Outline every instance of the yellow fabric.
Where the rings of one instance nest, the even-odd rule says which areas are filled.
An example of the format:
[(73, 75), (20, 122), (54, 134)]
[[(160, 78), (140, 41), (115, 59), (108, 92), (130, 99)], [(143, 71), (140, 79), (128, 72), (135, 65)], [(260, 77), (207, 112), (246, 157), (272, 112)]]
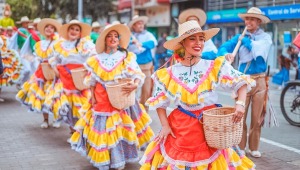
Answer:
[[(167, 93), (171, 95), (171, 96), (175, 96), (178, 93), (180, 93), (180, 100), (185, 103), (187, 103), (190, 105), (197, 105), (201, 99), (199, 98), (199, 94), (200, 94), (206, 91), (212, 90), (212, 86), (211, 81), (213, 81), (217, 82), (218, 74), (220, 69), (223, 62), (223, 60), (217, 60), (216, 58), (215, 63), (213, 69), (209, 74), (207, 79), (201, 84), (198, 86), (197, 90), (193, 93), (191, 93), (182, 86), (175, 81), (168, 72), (167, 68), (161, 69), (156, 72), (156, 78), (157, 76), (159, 82), (163, 84), (167, 89)], [(148, 100), (146, 103), (150, 106), (154, 106), (166, 100), (168, 98), (164, 95), (163, 95), (153, 100)]]
[[(235, 165), (236, 169), (239, 170), (247, 170), (255, 168), (255, 166), (253, 162), (245, 156), (244, 157), (240, 157), (233, 149), (229, 148), (224, 150), (228, 155), (229, 162), (228, 164), (223, 154), (220, 154), (214, 161), (213, 159), (210, 166), (210, 170), (219, 170), (228, 169), (229, 164), (231, 165)], [(147, 170), (160, 168), (166, 166), (167, 166), (167, 169), (171, 169), (172, 165), (167, 163), (166, 161), (159, 150), (154, 153), (153, 158), (150, 162), (145, 163), (147, 162), (141, 161), (142, 165), (140, 169), (141, 170)], [(157, 145), (157, 143), (153, 141), (148, 145), (147, 150), (146, 150), (144, 155), (146, 156), (153, 150), (154, 150)], [(208, 166), (208, 164), (204, 164), (193, 167), (191, 167), (191, 170), (207, 170)], [(185, 170), (186, 166), (178, 164), (176, 164), (175, 167), (181, 170)]]
[(135, 55), (133, 53), (129, 52), (127, 57), (124, 59), (123, 63), (121, 63), (115, 68), (112, 71), (108, 72), (103, 69), (99, 64), (99, 62), (95, 56), (90, 57), (86, 62), (87, 66), (92, 69), (92, 72), (102, 79), (104, 81), (110, 81), (114, 80), (115, 77), (125, 71), (132, 74), (142, 74), (142, 73), (134, 71), (135, 70), (127, 70), (126, 67), (131, 61), (136, 59)]
[(41, 44), (43, 43), (40, 41), (36, 43), (35, 46), (35, 52), (37, 56), (43, 59), (47, 59), (53, 51), (53, 48), (47, 48), (46, 50), (42, 50)]
[(61, 110), (68, 106), (71, 107), (73, 117), (78, 118), (80, 118), (82, 115), (79, 111), (81, 107), (84, 103), (88, 103), (88, 99), (85, 97), (90, 96), (90, 92), (89, 91), (85, 92), (82, 94), (76, 94), (72, 93), (68, 94), (64, 92), (63, 86), (62, 82), (56, 82), (54, 88), (50, 88), (47, 90), (47, 94), (48, 94), (45, 100), (45, 104), (48, 109), (56, 115), (58, 116), (60, 111)]
[(106, 151), (96, 151), (95, 147), (99, 148), (97, 149), (111, 148), (118, 144), (121, 140), (125, 140), (129, 143), (134, 144), (138, 147), (142, 146), (150, 141), (154, 135), (152, 131), (149, 126), (145, 127), (141, 127), (142, 131), (137, 133), (136, 129), (136, 125), (142, 126), (141, 123), (145, 126), (149, 124), (151, 120), (148, 114), (145, 112), (141, 115), (141, 119), (135, 122), (133, 122), (129, 115), (123, 112), (115, 112), (110, 116), (107, 117), (106, 126), (106, 130), (102, 132), (98, 132), (93, 129), (94, 123), (94, 119), (92, 110), (89, 110), (85, 115), (78, 120), (75, 126), (76, 132), (72, 135), (71, 140), (72, 143), (78, 143), (80, 139), (80, 132), (82, 131), (83, 135), (87, 137), (87, 144), (92, 145), (90, 148), (89, 153), (91, 160), (95, 162), (100, 162), (99, 157), (104, 158), (102, 157), (108, 158), (103, 155), (106, 155)]
[(153, 97), (149, 99), (146, 103), (150, 106), (154, 106), (160, 103), (164, 103), (164, 101), (168, 99), (166, 95), (168, 95), (175, 98), (175, 96), (179, 96), (180, 100), (184, 103), (186, 103), (190, 105), (197, 105), (202, 102), (204, 102), (204, 94), (214, 89), (213, 82), (216, 83), (218, 82), (222, 84), (232, 84), (235, 82), (240, 81), (240, 79), (246, 80), (245, 81), (250, 84), (253, 84), (254, 80), (250, 79), (250, 77), (246, 76), (241, 76), (241, 78), (236, 78), (232, 80), (227, 79), (223, 79), (219, 80), (220, 69), (221, 69), (225, 61), (225, 57), (217, 57), (219, 58), (215, 59), (214, 64), (212, 70), (208, 73), (208, 77), (197, 87), (196, 91), (192, 93), (185, 89), (184, 87), (174, 80), (168, 72), (167, 68), (162, 69), (158, 70), (155, 74), (156, 81), (157, 81), (165, 87), (166, 87), (166, 94), (157, 97)]
[[(49, 87), (50, 86), (52, 85), (52, 81), (45, 81), (43, 86), (42, 87), (38, 86), (42, 84), (41, 83), (37, 81), (35, 76), (33, 74), (30, 79), (24, 83), (21, 90), (17, 93), (16, 98), (19, 101), (25, 105), (29, 107), (30, 110), (41, 113), (45, 101), (46, 93), (45, 93)], [(54, 114), (54, 118), (55, 120), (59, 117), (58, 116), (57, 114)]]
[(21, 77), (20, 72), (22, 68), (22, 65), (20, 61), (15, 52), (16, 51), (7, 50), (6, 45), (7, 44), (6, 39), (3, 39), (4, 44), (1, 49), (2, 62), (3, 66), (3, 73), (0, 79), (0, 87), (3, 86), (8, 86), (17, 83), (20, 78)]
[(88, 153), (88, 157), (89, 157), (92, 159), (90, 160), (96, 163), (104, 163), (110, 161), (110, 155), (108, 150), (99, 151), (95, 150), (97, 149), (91, 148)]
[(65, 57), (68, 57), (69, 55), (69, 53), (73, 53), (76, 54), (81, 51), (83, 51), (83, 46), (86, 41), (82, 41), (87, 39), (82, 38), (84, 39), (81, 39), (77, 46), (77, 50), (78, 49), (77, 51), (75, 47), (70, 50), (65, 49), (62, 47), (62, 43), (66, 40), (62, 39), (58, 41), (58, 42), (54, 44), (54, 50), (60, 54), (61, 55)]

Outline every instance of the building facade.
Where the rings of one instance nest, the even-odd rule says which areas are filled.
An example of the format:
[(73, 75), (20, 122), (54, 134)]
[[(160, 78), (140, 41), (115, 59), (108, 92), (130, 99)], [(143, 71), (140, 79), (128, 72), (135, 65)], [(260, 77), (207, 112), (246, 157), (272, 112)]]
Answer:
[(262, 27), (266, 32), (270, 34), (273, 40), (273, 45), (270, 51), (268, 59), (268, 63), (273, 70), (278, 68), (278, 63), (277, 58), (278, 54), (282, 49), (282, 53), (286, 55), (286, 50), (287, 46), (291, 44), (292, 41), (298, 33), (300, 29), (300, 0), (275, 0), (271, 1), (265, 0), (238, 0), (240, 1), (232, 0), (207, 0), (205, 4), (204, 8), (207, 12), (207, 16), (208, 18), (207, 23), (209, 27), (218, 27), (222, 29), (219, 34), (213, 38), (214, 43), (218, 46), (229, 39), (234, 35), (243, 31), (244, 27), (244, 22), (238, 17), (238, 13), (245, 13), (251, 7), (255, 6), (260, 8), (264, 14), (270, 18), (271, 22), (265, 25), (262, 25)]

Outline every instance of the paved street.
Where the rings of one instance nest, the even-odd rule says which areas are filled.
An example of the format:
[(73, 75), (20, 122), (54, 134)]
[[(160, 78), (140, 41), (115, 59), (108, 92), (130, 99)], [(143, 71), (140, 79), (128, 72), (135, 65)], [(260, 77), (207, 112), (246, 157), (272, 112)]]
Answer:
[[(69, 130), (65, 125), (59, 129), (51, 127), (48, 129), (41, 129), (40, 124), (42, 121), (42, 116), (34, 113), (30, 113), (15, 100), (16, 89), (13, 87), (8, 88), (4, 88), (0, 96), (6, 100), (0, 104), (0, 134), (1, 138), (0, 143), (0, 170), (10, 170), (35, 169), (40, 170), (44, 169), (51, 170), (68, 170), (72, 169), (85, 170), (91, 170), (95, 169), (88, 161), (87, 159), (71, 149), (66, 140), (69, 136)], [(295, 127), (288, 124), (284, 119), (279, 109), (279, 101), (280, 91), (272, 90), (271, 95), (272, 100), (275, 107), (278, 112), (278, 116), (280, 124), (280, 128), (269, 128), (263, 129), (261, 146), (262, 158), (258, 159), (251, 158), (256, 164), (258, 170), (273, 170), (280, 169), (289, 170), (300, 169), (300, 127)], [(151, 110), (150, 114), (153, 120), (152, 126), (156, 133), (159, 130), (160, 124), (155, 112)], [(232, 103), (227, 93), (221, 92), (220, 103), (227, 104)], [(136, 163), (126, 165), (126, 170), (137, 170), (140, 166)]]

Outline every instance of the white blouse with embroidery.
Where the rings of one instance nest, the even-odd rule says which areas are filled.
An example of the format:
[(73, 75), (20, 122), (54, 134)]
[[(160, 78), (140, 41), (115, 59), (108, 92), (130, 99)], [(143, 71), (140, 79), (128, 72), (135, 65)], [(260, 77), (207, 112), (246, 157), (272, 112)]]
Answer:
[(135, 79), (139, 79), (140, 81), (140, 85), (142, 85), (144, 81), (145, 77), (145, 76), (142, 72), (136, 61), (136, 57), (134, 53), (129, 52), (127, 56), (125, 52), (118, 51), (112, 54), (108, 54), (104, 52), (93, 56), (86, 61), (85, 66), (89, 71), (92, 74), (86, 78), (86, 83), (91, 85), (92, 86), (93, 86), (98, 82), (102, 84), (106, 84), (107, 83), (116, 81), (117, 79), (128, 78)]
[(152, 109), (161, 108), (165, 108), (169, 106), (171, 101), (187, 110), (198, 110), (204, 107), (218, 103), (218, 95), (214, 88), (218, 86), (227, 91), (232, 91), (236, 94), (239, 88), (247, 83), (247, 91), (251, 90), (251, 87), (255, 86), (255, 81), (248, 76), (236, 70), (222, 57), (219, 57), (215, 60), (209, 60), (201, 59), (198, 63), (191, 67), (183, 66), (180, 62), (166, 69), (159, 70), (152, 76), (155, 84), (153, 97), (148, 99), (147, 103)]
[(87, 40), (86, 38), (81, 38), (76, 48), (75, 45), (77, 40), (73, 41), (69, 41), (61, 39), (54, 46), (54, 58), (51, 62), (51, 66), (54, 67), (58, 64), (63, 64), (61, 65), (70, 64), (83, 64), (87, 59), (89, 57), (95, 54), (96, 54), (95, 46), (91, 40)]

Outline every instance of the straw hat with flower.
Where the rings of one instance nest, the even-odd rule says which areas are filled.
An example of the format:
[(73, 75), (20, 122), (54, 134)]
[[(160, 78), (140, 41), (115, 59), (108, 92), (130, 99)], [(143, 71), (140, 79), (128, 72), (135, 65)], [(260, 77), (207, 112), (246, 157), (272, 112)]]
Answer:
[(73, 25), (79, 25), (81, 28), (81, 32), (80, 36), (81, 38), (90, 35), (90, 34), (92, 27), (89, 25), (81, 22), (77, 20), (72, 20), (67, 24), (62, 25), (62, 26), (59, 31), (59, 35), (65, 39), (68, 39), (68, 33), (67, 33), (70, 26)]
[(131, 33), (129, 29), (126, 25), (122, 24), (120, 24), (116, 23), (116, 24), (107, 25), (101, 33), (99, 37), (96, 42), (96, 49), (97, 53), (101, 53), (104, 52), (105, 48), (105, 39), (107, 35), (109, 32), (114, 30), (115, 31), (119, 34), (119, 46), (126, 49), (129, 43), (130, 39)]
[(181, 24), (187, 21), (188, 18), (193, 16), (197, 18), (198, 18), (199, 22), (200, 22), (200, 26), (201, 26), (205, 25), (207, 18), (206, 14), (205, 13), (202, 9), (196, 8), (192, 8), (185, 10), (182, 12), (180, 14), (178, 18), (179, 24)]
[(61, 28), (62, 24), (60, 24), (57, 20), (49, 18), (45, 18), (43, 19), (38, 23), (37, 28), (40, 33), (44, 36), (46, 36), (45, 33), (45, 28), (47, 25), (51, 25), (55, 27), (56, 31), (57, 31)]
[(129, 23), (128, 26), (129, 28), (133, 28), (132, 27), (136, 22), (141, 21), (142, 21), (146, 24), (148, 21), (148, 17), (147, 16), (143, 16), (135, 15)]
[(197, 33), (203, 33), (205, 38), (205, 41), (209, 40), (211, 38), (219, 32), (220, 28), (213, 28), (206, 30), (202, 30), (200, 26), (197, 21), (193, 20), (189, 21), (179, 24), (178, 33), (178, 37), (175, 38), (167, 41), (164, 43), (164, 47), (170, 50), (176, 50), (182, 47), (181, 42), (182, 41), (186, 38)]
[(255, 7), (251, 7), (247, 12), (248, 13), (238, 14), (238, 15), (241, 19), (245, 20), (246, 17), (252, 17), (260, 19), (264, 24), (270, 22), (270, 19), (262, 13), (262, 12), (259, 8)]

